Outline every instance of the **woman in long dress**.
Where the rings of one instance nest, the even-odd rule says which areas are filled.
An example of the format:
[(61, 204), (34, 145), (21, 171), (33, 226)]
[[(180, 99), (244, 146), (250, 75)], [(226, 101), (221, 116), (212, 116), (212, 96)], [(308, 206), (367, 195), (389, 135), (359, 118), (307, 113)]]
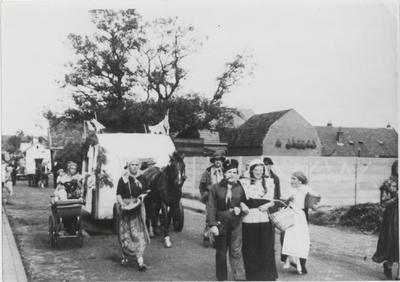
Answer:
[[(117, 201), (121, 208), (119, 208), (119, 228), (118, 237), (122, 252), (122, 256), (121, 265), (126, 266), (128, 263), (128, 257), (135, 257), (140, 271), (146, 270), (147, 266), (144, 262), (143, 256), (147, 244), (150, 240), (145, 222), (146, 216), (145, 207), (143, 203), (143, 199), (147, 189), (146, 181), (144, 177), (139, 174), (140, 163), (138, 159), (132, 159), (127, 164), (126, 168), (128, 169), (127, 173), (120, 178), (117, 187)], [(124, 209), (130, 205), (137, 205), (136, 208), (130, 210)]]
[[(273, 200), (280, 198), (280, 192), (279, 187), (275, 186), (272, 178), (264, 178), (266, 169), (261, 158), (251, 161), (249, 171), (250, 179), (240, 179), (246, 195), (246, 199), (244, 203), (248, 209), (248, 213), (244, 217), (242, 222), (243, 244), (242, 251), (247, 280), (256, 281), (275, 281), (278, 277), (275, 260), (275, 228), (269, 220), (267, 211), (270, 210), (271, 212), (278, 207)], [(245, 213), (247, 208), (242, 208)]]
[[(374, 262), (380, 263), (384, 262), (383, 264), (384, 274), (388, 279), (392, 279), (392, 267), (394, 263), (399, 263), (399, 235), (398, 206), (399, 208), (398, 199), (398, 161), (396, 160), (392, 165), (391, 172), (391, 176), (384, 182), (380, 188), (380, 203), (385, 209), (382, 225), (376, 252), (372, 258)], [(399, 266), (396, 280), (399, 280)]]
[(295, 224), (286, 230), (283, 241), (282, 252), (286, 259), (284, 266), (285, 270), (290, 267), (291, 260), (295, 265), (299, 274), (307, 274), (308, 272), (306, 268), (306, 261), (308, 258), (310, 247), (310, 240), (308, 224), (304, 207), (305, 198), (308, 193), (314, 196), (319, 196), (311, 187), (307, 185), (308, 181), (306, 176), (301, 171), (295, 171), (291, 177), (291, 188), (288, 189), (287, 194), (288, 198), (287, 202), (294, 211), (295, 217)]

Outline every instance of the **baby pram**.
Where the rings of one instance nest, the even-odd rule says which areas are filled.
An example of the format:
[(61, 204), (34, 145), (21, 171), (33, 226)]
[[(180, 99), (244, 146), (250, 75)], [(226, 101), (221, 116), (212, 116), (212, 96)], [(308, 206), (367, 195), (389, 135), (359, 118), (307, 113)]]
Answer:
[[(50, 245), (53, 247), (58, 247), (58, 239), (77, 238), (81, 248), (83, 245), (83, 237), (81, 223), (81, 209), (84, 204), (83, 199), (77, 199), (61, 200), (55, 201), (53, 196), (50, 205), (52, 214), (49, 218), (49, 233)], [(66, 232), (63, 223), (65, 221), (70, 221), (74, 222), (76, 230), (75, 234), (70, 234)]]

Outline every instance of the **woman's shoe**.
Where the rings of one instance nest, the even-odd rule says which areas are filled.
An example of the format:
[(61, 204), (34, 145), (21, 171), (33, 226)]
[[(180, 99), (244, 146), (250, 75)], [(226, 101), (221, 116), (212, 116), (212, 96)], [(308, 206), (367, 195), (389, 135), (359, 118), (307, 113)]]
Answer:
[(128, 259), (124, 258), (121, 260), (121, 265), (124, 266), (126, 266), (128, 263)]
[(289, 259), (287, 259), (283, 266), (284, 269), (289, 269), (290, 267), (290, 263)]
[(139, 263), (138, 266), (139, 271), (145, 271), (147, 269), (147, 265), (143, 263)]
[(392, 269), (388, 267), (387, 263), (386, 261), (383, 265), (383, 268), (385, 277), (391, 280), (393, 279), (392, 276)]

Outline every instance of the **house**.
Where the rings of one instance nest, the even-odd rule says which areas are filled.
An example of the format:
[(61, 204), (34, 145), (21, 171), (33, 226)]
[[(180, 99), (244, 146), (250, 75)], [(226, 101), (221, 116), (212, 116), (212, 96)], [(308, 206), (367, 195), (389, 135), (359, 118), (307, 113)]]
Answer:
[[(228, 140), (228, 153), (232, 156), (254, 156), (258, 155), (281, 156), (321, 156), (321, 144), (316, 129), (293, 109), (286, 110), (256, 115), (254, 115), (238, 128), (225, 131), (225, 135), (223, 140)], [(226, 134), (230, 135), (227, 138)]]
[(220, 134), (218, 131), (204, 130), (199, 130), (200, 138), (204, 139), (203, 140), (203, 155), (206, 156), (212, 156), (215, 151), (219, 151), (221, 150), (226, 151), (227, 149), (228, 143), (220, 141)]
[(316, 126), (315, 128), (318, 133), (322, 146), (321, 155), (324, 156), (359, 157), (372, 158), (398, 158), (398, 134), (394, 129), (389, 126), (385, 128), (358, 128), (336, 127), (332, 126), (332, 123), (328, 123), (327, 126)]

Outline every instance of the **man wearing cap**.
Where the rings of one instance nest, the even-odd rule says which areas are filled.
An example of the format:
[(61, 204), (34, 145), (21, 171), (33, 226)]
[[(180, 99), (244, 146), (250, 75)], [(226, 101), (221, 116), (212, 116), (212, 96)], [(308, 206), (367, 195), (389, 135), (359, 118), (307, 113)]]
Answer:
[(271, 168), (272, 168), (273, 164), (274, 164), (271, 158), (267, 157), (266, 156), (263, 160), (263, 162), (266, 168), (265, 177), (268, 178), (272, 178), (276, 189), (280, 191), (280, 181), (279, 177), (275, 174), (274, 173)]
[(238, 176), (238, 161), (234, 159), (230, 159), (223, 162), (224, 175), (224, 179), (211, 187), (209, 198), (207, 205), (208, 209), (208, 215), (207, 213), (208, 222), (211, 232), (215, 237), (216, 261), (216, 276), (218, 281), (228, 280), (227, 257), (227, 252), (229, 255), (229, 260), (232, 270), (234, 280), (245, 280), (245, 271), (242, 256), (242, 212), (247, 213), (243, 208), (243, 202), (247, 200), (243, 187), (237, 182)]
[[(216, 151), (210, 159), (210, 162), (214, 164), (207, 168), (203, 173), (200, 181), (199, 188), (201, 196), (201, 201), (207, 205), (208, 200), (209, 191), (213, 185), (220, 182), (224, 177), (222, 168), (222, 164), (226, 159), (224, 156), (222, 151)], [(209, 244), (209, 229), (207, 223), (207, 206), (206, 207), (206, 226), (203, 234), (204, 244), (207, 248)]]

